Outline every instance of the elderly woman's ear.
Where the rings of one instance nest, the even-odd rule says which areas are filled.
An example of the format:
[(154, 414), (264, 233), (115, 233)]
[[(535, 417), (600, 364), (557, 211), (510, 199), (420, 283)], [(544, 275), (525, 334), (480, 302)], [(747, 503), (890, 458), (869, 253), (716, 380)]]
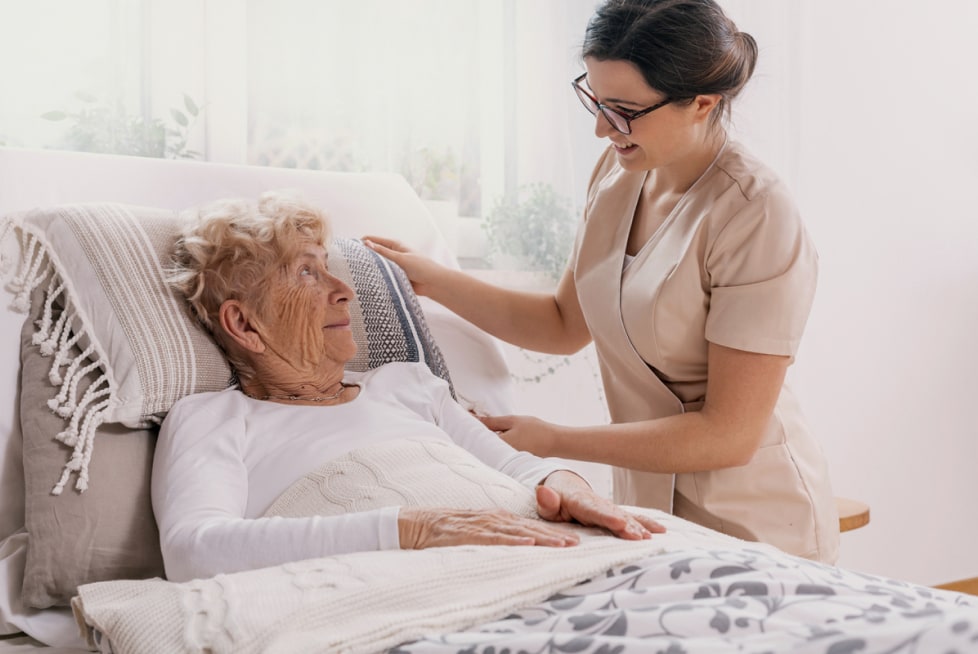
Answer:
[(227, 336), (228, 340), (247, 351), (255, 353), (263, 353), (266, 347), (264, 341), (252, 321), (252, 312), (238, 300), (230, 299), (223, 302), (219, 310), (219, 316), (220, 326)]

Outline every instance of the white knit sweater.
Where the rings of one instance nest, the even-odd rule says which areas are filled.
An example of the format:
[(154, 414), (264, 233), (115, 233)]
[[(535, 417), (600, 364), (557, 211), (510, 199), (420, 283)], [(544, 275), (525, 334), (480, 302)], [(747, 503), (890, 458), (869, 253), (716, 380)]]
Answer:
[(432, 375), (424, 364), (391, 363), (366, 373), (349, 373), (346, 379), (362, 386), (355, 401), (335, 406), (298, 407), (254, 400), (235, 389), (187, 396), (173, 407), (162, 427), (155, 454), (152, 484), (153, 507), (159, 527), (167, 578), (180, 581), (335, 554), (398, 548), (397, 500), (366, 510), (351, 506), (352, 513), (318, 516), (262, 518), (269, 507), (291, 484), (325, 462), (339, 458), (351, 450), (406, 437), (427, 438), (457, 444), (493, 470), (500, 471), (529, 488), (559, 467), (554, 463), (511, 448), (452, 400), (446, 382)]

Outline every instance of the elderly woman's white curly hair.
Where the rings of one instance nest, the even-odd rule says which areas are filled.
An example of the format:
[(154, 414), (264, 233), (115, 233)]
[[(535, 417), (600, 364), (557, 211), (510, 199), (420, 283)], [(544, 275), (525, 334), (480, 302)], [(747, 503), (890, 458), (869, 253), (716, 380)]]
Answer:
[[(261, 317), (266, 304), (262, 300), (269, 283), (297, 253), (304, 244), (311, 242), (325, 246), (330, 236), (328, 220), (323, 211), (292, 195), (280, 192), (265, 192), (256, 202), (240, 199), (222, 200), (192, 211), (187, 226), (174, 245), (167, 281), (186, 298), (195, 316), (212, 334), (223, 349), (231, 356), (223, 331), (218, 328), (220, 307), (227, 299), (236, 299), (256, 309)], [(231, 363), (238, 369), (241, 363), (232, 359)]]

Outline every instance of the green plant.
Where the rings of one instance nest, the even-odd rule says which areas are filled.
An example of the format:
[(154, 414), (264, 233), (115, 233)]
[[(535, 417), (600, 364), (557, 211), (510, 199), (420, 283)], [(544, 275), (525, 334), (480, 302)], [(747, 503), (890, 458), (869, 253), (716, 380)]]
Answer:
[(507, 255), (515, 257), (525, 269), (546, 272), (552, 279), (557, 280), (563, 272), (574, 238), (576, 221), (570, 200), (557, 194), (549, 184), (537, 183), (522, 186), (514, 197), (505, 197), (497, 201), (486, 218), (484, 227), (491, 257), (496, 259), (498, 255)]
[(200, 153), (187, 148), (189, 133), (200, 112), (200, 108), (189, 95), (184, 94), (183, 108), (170, 108), (171, 125), (158, 118), (129, 115), (121, 101), (112, 104), (100, 101), (92, 95), (82, 92), (76, 92), (75, 97), (79, 106), (73, 110), (54, 110), (40, 116), (49, 121), (71, 121), (63, 139), (63, 146), (71, 150), (165, 158), (198, 158)]

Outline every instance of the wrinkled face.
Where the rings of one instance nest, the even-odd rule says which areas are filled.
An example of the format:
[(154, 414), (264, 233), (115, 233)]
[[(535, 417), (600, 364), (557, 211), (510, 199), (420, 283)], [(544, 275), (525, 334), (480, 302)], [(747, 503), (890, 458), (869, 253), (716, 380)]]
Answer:
[(295, 255), (283, 265), (271, 281), (268, 292), (262, 300), (262, 338), (269, 350), (298, 372), (309, 374), (336, 366), (341, 367), (355, 355), (357, 349), (350, 326), (349, 302), (354, 296), (353, 291), (347, 284), (329, 272), (325, 248), (315, 243), (307, 242), (300, 245)]
[[(631, 122), (631, 133), (626, 135), (614, 129), (600, 111), (595, 118), (595, 134), (600, 138), (608, 138), (614, 146), (620, 165), (630, 171), (649, 170), (670, 164), (685, 150), (693, 136), (688, 116), (681, 104), (670, 103)], [(626, 115), (638, 112), (666, 100), (666, 96), (648, 85), (638, 67), (628, 61), (585, 58), (587, 76), (582, 82), (599, 102)]]

